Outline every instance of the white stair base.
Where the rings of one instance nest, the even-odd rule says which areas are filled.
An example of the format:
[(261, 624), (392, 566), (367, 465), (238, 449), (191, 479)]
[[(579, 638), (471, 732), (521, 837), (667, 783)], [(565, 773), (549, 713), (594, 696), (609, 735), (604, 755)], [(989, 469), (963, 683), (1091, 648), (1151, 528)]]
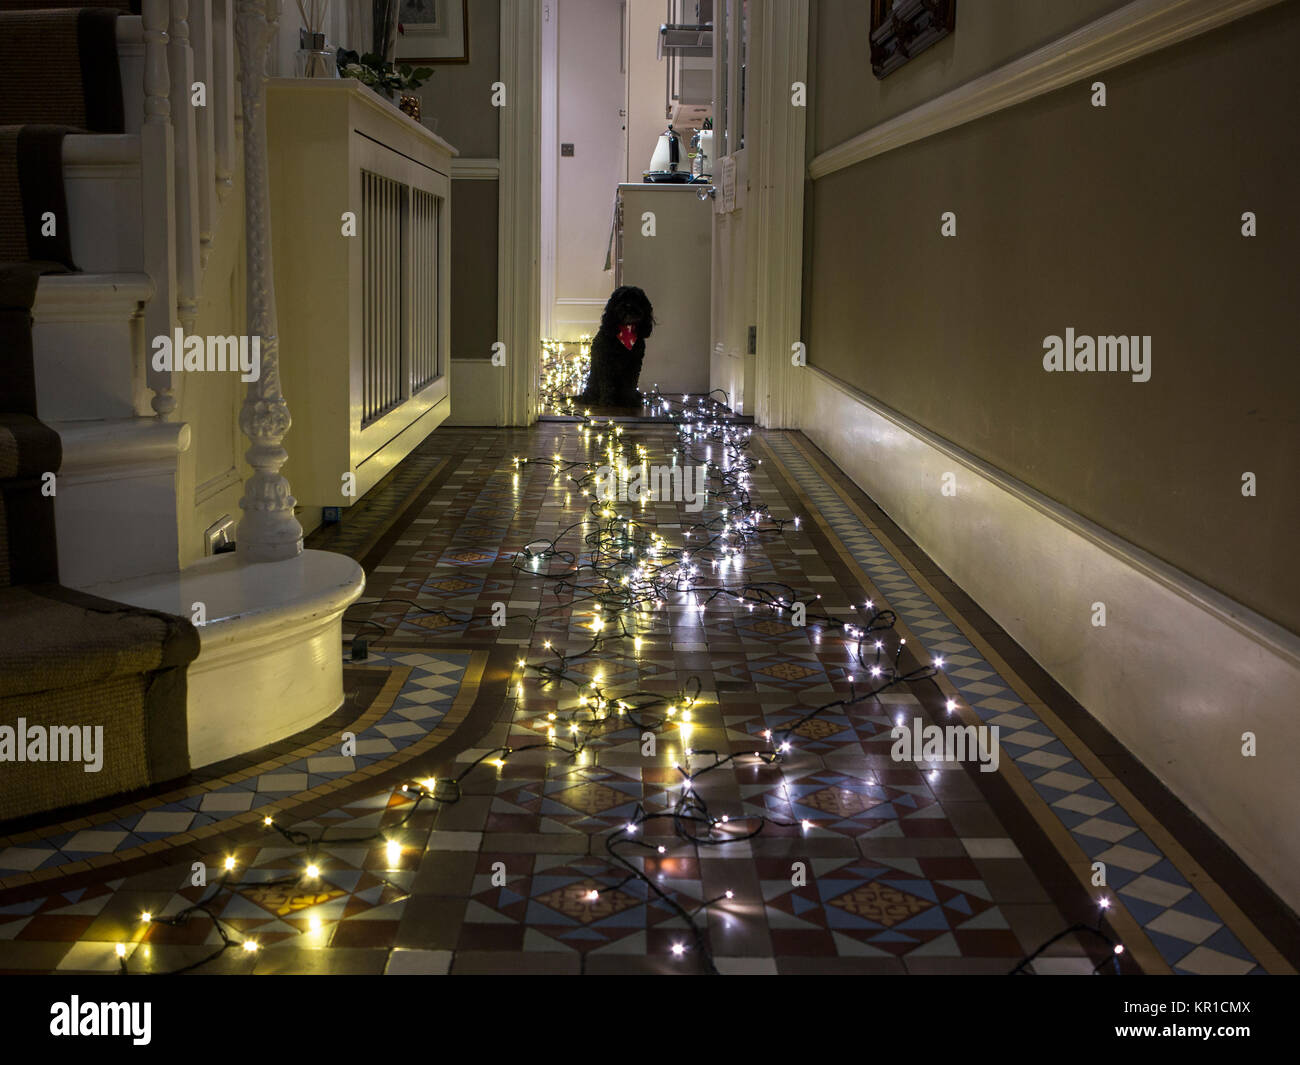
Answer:
[(177, 509), (177, 470), (179, 457), (191, 444), (190, 426), (142, 417), (110, 420), (48, 423), (60, 436), (64, 453), (56, 481), (55, 508), (60, 582), (76, 588), (163, 572), (175, 573), (179, 565)]
[(64, 137), (62, 155), (72, 259), (78, 270), (87, 273), (143, 272), (144, 268), (142, 225), (141, 144), (139, 134), (77, 134)]
[(101, 585), (89, 589), (93, 594), (194, 619), (195, 604), (202, 604), (207, 618), (199, 628), (201, 652), (188, 669), (187, 696), (190, 761), (196, 769), (286, 738), (334, 713), (343, 704), (342, 612), (362, 594), (365, 574), (353, 560), (341, 554), (309, 550), (290, 560), (270, 563), (245, 563), (236, 552), (205, 559), (176, 574)]
[(150, 395), (145, 378), (142, 304), (153, 296), (154, 285), (145, 273), (46, 275), (40, 279), (33, 309), (33, 342), (38, 411), (43, 422), (125, 418), (151, 413)]

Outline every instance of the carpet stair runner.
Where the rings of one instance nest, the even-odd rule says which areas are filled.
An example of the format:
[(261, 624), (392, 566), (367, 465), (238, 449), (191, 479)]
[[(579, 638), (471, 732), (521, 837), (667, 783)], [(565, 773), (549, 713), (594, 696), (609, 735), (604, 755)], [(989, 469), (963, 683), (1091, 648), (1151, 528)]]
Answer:
[(73, 270), (62, 160), (62, 140), (68, 133), (122, 133), (124, 129), (123, 97), (116, 40), (116, 22), (121, 10), (108, 7), (30, 9), (20, 0), (0, 0), (0, 39), (6, 43), (6, 62), (0, 69), (0, 262), (41, 262), (51, 269)]

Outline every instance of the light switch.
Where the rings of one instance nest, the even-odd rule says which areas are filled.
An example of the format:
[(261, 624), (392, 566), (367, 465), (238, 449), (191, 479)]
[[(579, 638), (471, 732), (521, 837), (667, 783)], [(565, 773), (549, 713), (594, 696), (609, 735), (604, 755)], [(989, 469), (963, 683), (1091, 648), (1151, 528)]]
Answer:
[(574, 156), (574, 143), (562, 143), (560, 147), (561, 149), (561, 156), (568, 157)]

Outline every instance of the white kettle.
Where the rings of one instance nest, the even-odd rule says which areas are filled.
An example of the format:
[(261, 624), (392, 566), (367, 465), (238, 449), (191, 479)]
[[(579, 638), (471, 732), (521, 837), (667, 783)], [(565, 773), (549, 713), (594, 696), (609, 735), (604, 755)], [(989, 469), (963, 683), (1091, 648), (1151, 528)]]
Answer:
[(678, 172), (680, 162), (680, 138), (671, 123), (665, 132), (660, 135), (651, 159), (649, 170), (654, 173)]

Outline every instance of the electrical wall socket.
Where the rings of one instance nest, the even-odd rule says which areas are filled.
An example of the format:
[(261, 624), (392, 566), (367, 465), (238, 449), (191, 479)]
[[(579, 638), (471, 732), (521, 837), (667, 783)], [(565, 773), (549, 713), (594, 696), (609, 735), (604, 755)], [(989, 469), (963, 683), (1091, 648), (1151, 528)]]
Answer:
[(236, 521), (228, 515), (224, 515), (206, 529), (204, 534), (205, 554), (209, 556), (222, 553), (233, 549), (236, 530)]

